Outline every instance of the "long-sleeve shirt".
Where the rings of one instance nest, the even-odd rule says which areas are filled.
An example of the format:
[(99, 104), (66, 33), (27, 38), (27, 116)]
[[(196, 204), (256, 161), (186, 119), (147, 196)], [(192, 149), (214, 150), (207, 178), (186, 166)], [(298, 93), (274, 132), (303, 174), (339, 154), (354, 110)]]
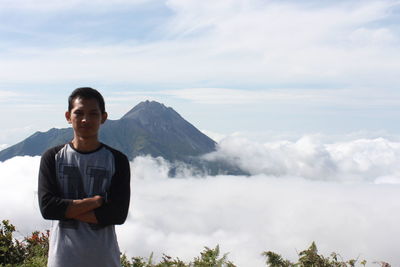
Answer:
[[(93, 152), (82, 152), (75, 150), (69, 143), (49, 149), (42, 156), (39, 173), (38, 196), (40, 209), (44, 218), (53, 220), (50, 236), (48, 267), (65, 267), (69, 266), (80, 267), (107, 267), (120, 266), (120, 253), (117, 241), (114, 225), (124, 223), (128, 213), (130, 198), (130, 172), (129, 161), (123, 153), (103, 144)], [(71, 219), (66, 219), (65, 214), (68, 206), (73, 200), (91, 197), (99, 194), (104, 197), (104, 204), (93, 211), (99, 224), (90, 224)]]

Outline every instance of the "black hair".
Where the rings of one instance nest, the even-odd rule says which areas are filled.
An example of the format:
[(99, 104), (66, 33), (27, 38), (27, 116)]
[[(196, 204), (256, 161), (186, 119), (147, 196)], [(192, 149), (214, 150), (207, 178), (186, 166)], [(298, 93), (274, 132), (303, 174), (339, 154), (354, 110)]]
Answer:
[(72, 110), (73, 106), (73, 102), (76, 98), (89, 99), (93, 99), (97, 100), (100, 109), (102, 114), (106, 113), (105, 112), (105, 104), (103, 96), (95, 89), (94, 89), (90, 87), (82, 87), (75, 89), (71, 94), (68, 99), (68, 109), (69, 113)]

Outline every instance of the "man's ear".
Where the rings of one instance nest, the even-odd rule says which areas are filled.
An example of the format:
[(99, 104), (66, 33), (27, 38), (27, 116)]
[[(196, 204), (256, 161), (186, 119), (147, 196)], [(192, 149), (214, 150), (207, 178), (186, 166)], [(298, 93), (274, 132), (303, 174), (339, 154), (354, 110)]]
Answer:
[(71, 113), (68, 111), (65, 112), (65, 117), (68, 123), (71, 124)]
[(103, 112), (105, 113), (102, 113), (102, 117), (101, 124), (102, 124), (106, 121), (108, 116), (107, 112)]

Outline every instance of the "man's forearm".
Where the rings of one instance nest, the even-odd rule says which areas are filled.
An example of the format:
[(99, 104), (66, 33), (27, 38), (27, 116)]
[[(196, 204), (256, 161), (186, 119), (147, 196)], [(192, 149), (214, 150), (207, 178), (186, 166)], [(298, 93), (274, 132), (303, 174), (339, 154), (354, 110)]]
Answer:
[[(82, 199), (74, 200), (70, 203), (66, 211), (65, 216), (67, 218), (73, 219), (78, 217), (78, 216), (92, 211), (97, 208), (101, 206), (103, 202), (103, 198), (100, 196), (94, 196), (94, 197)], [(95, 217), (93, 212), (92, 212), (94, 217)]]
[(83, 222), (95, 224), (98, 224), (98, 221), (93, 211), (90, 211), (79, 215), (73, 218), (75, 219)]

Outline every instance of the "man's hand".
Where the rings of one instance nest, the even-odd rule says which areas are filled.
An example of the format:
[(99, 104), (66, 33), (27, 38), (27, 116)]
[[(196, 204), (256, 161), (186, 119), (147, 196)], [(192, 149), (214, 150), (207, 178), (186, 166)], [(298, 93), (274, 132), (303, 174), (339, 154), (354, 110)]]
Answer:
[(95, 207), (96, 208), (101, 207), (104, 201), (102, 196), (97, 195), (91, 198), (85, 198), (84, 200), (92, 201), (95, 203), (93, 203)]
[(93, 211), (89, 211), (89, 212), (81, 214), (75, 217), (74, 219), (77, 220), (84, 222), (95, 224), (98, 224), (98, 221)]
[(68, 207), (66, 212), (65, 215), (66, 218), (74, 219), (78, 219), (82, 217), (81, 215), (91, 212), (95, 209), (103, 205), (103, 199), (101, 196), (97, 195), (96, 196), (88, 198), (83, 199), (73, 200)]

